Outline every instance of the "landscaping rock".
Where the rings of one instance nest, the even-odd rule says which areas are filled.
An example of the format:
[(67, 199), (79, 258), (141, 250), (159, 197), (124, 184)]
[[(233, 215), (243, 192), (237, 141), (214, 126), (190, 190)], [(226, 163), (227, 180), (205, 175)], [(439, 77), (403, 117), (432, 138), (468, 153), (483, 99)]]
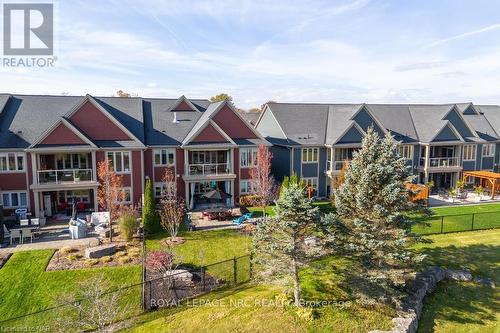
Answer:
[(394, 325), (392, 330), (388, 331), (383, 331), (377, 330), (369, 331), (369, 333), (413, 333), (417, 332), (418, 326), (418, 321), (421, 315), (423, 306), (423, 301), (426, 295), (432, 293), (440, 281), (447, 279), (458, 281), (471, 281), (495, 288), (494, 282), (490, 279), (478, 277), (473, 277), (470, 271), (466, 269), (455, 270), (445, 269), (438, 267), (430, 267), (425, 271), (417, 274), (415, 279), (408, 289), (408, 295), (401, 308), (401, 315), (392, 319)]
[(173, 276), (174, 278), (175, 279), (188, 281), (192, 281), (194, 275), (187, 270), (183, 269), (175, 269), (177, 270), (173, 270), (167, 273), (166, 276)]
[(92, 247), (85, 249), (85, 258), (100, 258), (104, 256), (113, 255), (116, 251), (116, 246), (112, 244), (103, 244), (105, 245), (101, 245), (94, 247)]

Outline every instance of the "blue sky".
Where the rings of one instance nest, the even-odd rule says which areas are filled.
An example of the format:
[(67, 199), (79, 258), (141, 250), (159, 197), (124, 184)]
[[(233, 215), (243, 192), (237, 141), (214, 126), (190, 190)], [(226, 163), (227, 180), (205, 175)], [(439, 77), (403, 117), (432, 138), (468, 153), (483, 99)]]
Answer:
[(260, 105), (269, 100), (296, 102), (445, 103), (450, 101), (500, 104), (500, 1), (381, 0), (289, 1), (70, 1), (56, 2), (56, 67), (43, 69), (16, 69), (0, 68), (0, 91), (17, 93), (114, 95), (118, 88), (141, 96), (174, 97), (182, 95), (207, 98), (219, 92), (226, 92), (232, 95), (237, 106), (248, 108)]

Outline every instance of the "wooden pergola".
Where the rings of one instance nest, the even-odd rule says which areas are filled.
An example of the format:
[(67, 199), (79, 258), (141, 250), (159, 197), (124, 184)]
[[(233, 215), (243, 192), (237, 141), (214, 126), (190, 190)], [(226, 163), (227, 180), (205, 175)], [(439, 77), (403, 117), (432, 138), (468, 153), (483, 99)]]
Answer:
[(469, 177), (473, 177), (481, 179), (488, 180), (491, 184), (491, 199), (494, 199), (496, 190), (500, 188), (500, 173), (497, 173), (489, 171), (464, 171), (463, 174), (463, 181), (466, 182)]

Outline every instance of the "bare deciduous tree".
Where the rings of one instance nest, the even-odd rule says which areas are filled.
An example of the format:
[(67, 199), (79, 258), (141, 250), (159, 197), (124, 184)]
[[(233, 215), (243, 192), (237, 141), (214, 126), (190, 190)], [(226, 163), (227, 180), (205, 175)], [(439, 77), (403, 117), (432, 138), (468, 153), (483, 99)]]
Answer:
[(161, 218), (161, 224), (164, 229), (168, 231), (172, 242), (176, 241), (180, 226), (183, 222), (186, 211), (186, 206), (184, 200), (177, 195), (177, 193), (175, 177), (171, 169), (167, 169), (164, 176), (163, 181), (166, 184), (162, 194), (160, 214)]
[(121, 202), (123, 201), (124, 195), (122, 187), (122, 177), (116, 174), (109, 163), (105, 161), (98, 162), (97, 172), (99, 183), (100, 184), (97, 193), (97, 200), (100, 207), (106, 211), (110, 212), (110, 240), (112, 243), (113, 228), (112, 230), (113, 223), (119, 216)]
[(259, 145), (256, 157), (256, 163), (255, 167), (251, 168), (250, 172), (252, 191), (254, 195), (252, 200), (254, 205), (263, 208), (263, 215), (265, 220), (266, 214), (266, 207), (277, 198), (278, 188), (274, 178), (271, 174), (271, 163), (273, 156), (266, 145)]

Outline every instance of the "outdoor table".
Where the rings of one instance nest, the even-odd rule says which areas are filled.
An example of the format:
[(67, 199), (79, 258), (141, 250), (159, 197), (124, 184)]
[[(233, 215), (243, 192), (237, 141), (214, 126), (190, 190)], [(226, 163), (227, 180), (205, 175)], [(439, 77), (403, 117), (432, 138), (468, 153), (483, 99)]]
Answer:
[(23, 230), (28, 230), (26, 229), (34, 230), (38, 230), (39, 228), (39, 226), (33, 225), (25, 225), (23, 226), (17, 225), (9, 229), (9, 231), (14, 230), (19, 230), (21, 234), (20, 243), (23, 244)]

